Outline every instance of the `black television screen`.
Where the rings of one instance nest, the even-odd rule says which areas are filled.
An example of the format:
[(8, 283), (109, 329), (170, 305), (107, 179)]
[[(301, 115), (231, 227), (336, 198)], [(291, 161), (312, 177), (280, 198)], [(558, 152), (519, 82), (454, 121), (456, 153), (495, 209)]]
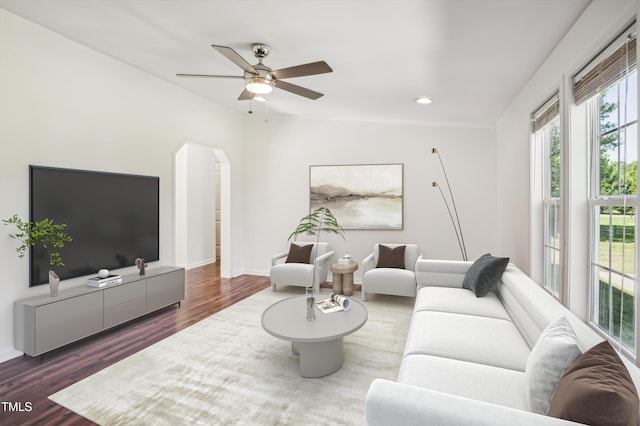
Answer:
[(134, 265), (136, 257), (144, 258), (145, 262), (159, 260), (159, 177), (87, 171), (37, 166), (30, 166), (30, 221), (38, 221), (47, 218), (58, 224), (67, 224), (66, 232), (74, 239), (59, 251), (65, 265), (50, 268), (47, 254), (44, 249), (30, 249), (30, 286), (48, 283), (48, 270), (53, 268), (62, 280), (97, 273), (100, 268), (115, 269)]

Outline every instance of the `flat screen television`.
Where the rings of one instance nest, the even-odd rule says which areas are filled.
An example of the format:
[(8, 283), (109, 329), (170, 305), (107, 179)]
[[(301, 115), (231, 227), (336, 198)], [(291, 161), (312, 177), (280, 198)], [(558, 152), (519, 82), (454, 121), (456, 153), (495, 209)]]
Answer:
[(30, 286), (48, 283), (48, 270), (53, 268), (62, 280), (97, 273), (99, 269), (116, 269), (135, 265), (135, 258), (144, 258), (145, 262), (159, 260), (159, 177), (110, 173), (37, 166), (30, 165), (30, 222), (48, 218), (59, 224), (67, 224), (66, 232), (74, 239), (59, 251), (65, 266), (49, 267), (47, 252), (43, 249), (30, 249)]

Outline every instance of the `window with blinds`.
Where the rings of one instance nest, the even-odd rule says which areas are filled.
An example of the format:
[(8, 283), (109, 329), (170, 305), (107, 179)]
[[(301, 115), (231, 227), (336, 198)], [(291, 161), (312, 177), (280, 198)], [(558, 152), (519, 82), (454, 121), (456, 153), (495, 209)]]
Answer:
[(636, 46), (636, 25), (634, 21), (618, 38), (605, 49), (584, 68), (573, 77), (573, 93), (576, 104), (579, 104), (593, 97), (605, 88), (610, 86), (631, 71), (636, 69), (637, 65)]
[(585, 103), (588, 140), (591, 154), (591, 165), (589, 169), (590, 194), (588, 199), (590, 220), (590, 306), (589, 321), (618, 343), (629, 354), (635, 357), (637, 344), (635, 323), (637, 315), (635, 297), (638, 287), (636, 270), (638, 247), (635, 240), (638, 223), (637, 211), (640, 206), (637, 189), (638, 137), (638, 92), (635, 23), (629, 27), (583, 69), (573, 77), (573, 93), (576, 103)]
[(559, 96), (557, 92), (532, 114), (534, 133), (534, 141), (536, 148), (542, 150), (542, 165), (541, 170), (543, 184), (542, 199), (543, 233), (543, 287), (556, 297), (560, 298), (562, 285), (561, 262), (561, 226), (560, 203), (561, 199), (560, 172), (560, 109)]

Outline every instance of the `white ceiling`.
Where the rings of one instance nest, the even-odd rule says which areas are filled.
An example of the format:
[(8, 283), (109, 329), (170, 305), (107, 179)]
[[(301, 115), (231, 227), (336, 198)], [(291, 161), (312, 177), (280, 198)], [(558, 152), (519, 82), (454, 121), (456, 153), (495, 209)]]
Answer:
[[(232, 47), (250, 63), (257, 63), (251, 52), (251, 43), (268, 43), (273, 49), (264, 62), (274, 70), (324, 59), (333, 69), (332, 73), (291, 79), (287, 81), (324, 93), (324, 97), (314, 101), (277, 89), (269, 97), (269, 113), (354, 120), (493, 126), (523, 86), (528, 81), (590, 2), (586, 0), (83, 0), (0, 0), (0, 7), (92, 48), (225, 106), (246, 112), (250, 103), (236, 100), (243, 88), (242, 80), (220, 79), (188, 79), (175, 77), (175, 73), (192, 73), (242, 75), (242, 70), (209, 46), (214, 44)], [(419, 96), (430, 96), (434, 102), (429, 105), (418, 105), (413, 100)], [(264, 106), (254, 103), (254, 109), (259, 112)]]

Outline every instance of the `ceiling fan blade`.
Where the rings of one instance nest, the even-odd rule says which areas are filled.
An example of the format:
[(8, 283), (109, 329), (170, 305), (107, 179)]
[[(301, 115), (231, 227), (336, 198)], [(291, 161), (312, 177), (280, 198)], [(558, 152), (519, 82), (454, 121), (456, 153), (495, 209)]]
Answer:
[(245, 88), (238, 98), (238, 100), (249, 100), (253, 99), (254, 95), (254, 94), (250, 92), (246, 89)]
[(220, 78), (239, 79), (244, 79), (244, 77), (240, 76), (217, 75), (198, 74), (175, 74), (179, 77), (193, 77), (198, 78), (202, 77), (209, 78)]
[(245, 71), (252, 74), (258, 74), (258, 71), (233, 49), (229, 47), (214, 45), (211, 46), (232, 62), (241, 68)]
[(303, 87), (286, 82), (279, 80), (275, 80), (275, 87), (292, 93), (298, 95), (314, 100), (315, 100), (323, 96), (323, 94)]
[(324, 61), (315, 62), (282, 69), (274, 71), (271, 73), (275, 78), (280, 79), (304, 76), (313, 75), (332, 72), (332, 68)]

